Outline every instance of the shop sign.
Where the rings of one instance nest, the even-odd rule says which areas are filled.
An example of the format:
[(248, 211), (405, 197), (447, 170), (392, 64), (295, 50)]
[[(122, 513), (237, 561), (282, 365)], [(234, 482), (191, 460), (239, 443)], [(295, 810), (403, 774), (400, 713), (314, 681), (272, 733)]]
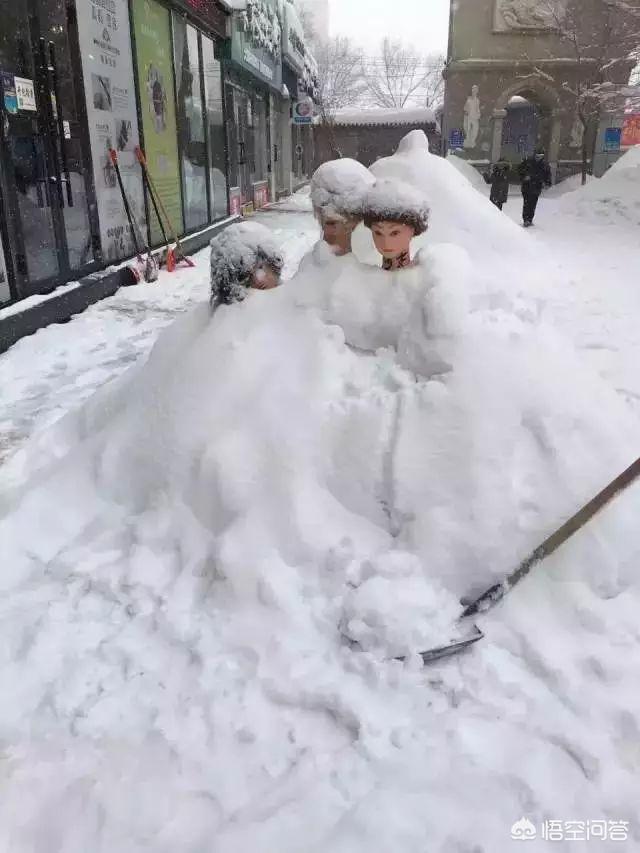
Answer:
[(18, 110), (27, 111), (37, 111), (35, 95), (34, 83), (32, 79), (15, 76), (14, 82), (17, 100), (17, 106)]
[[(124, 185), (135, 217), (142, 228), (146, 227), (145, 211), (141, 176), (134, 151), (139, 142), (136, 102), (130, 35), (129, 8), (127, 0), (87, 0), (77, 4), (77, 17), (84, 83), (102, 247), (105, 261), (115, 261), (133, 253), (133, 245), (114, 169), (109, 156), (109, 149), (116, 148)], [(64, 136), (68, 139), (71, 135), (70, 124), (64, 122)]]
[(628, 147), (636, 145), (640, 145), (640, 114), (629, 114), (625, 115), (621, 138), (621, 147)]
[(308, 125), (312, 124), (314, 115), (314, 106), (313, 101), (309, 98), (304, 98), (304, 99), (296, 101), (293, 106), (293, 123), (297, 125)]
[(622, 127), (610, 127), (605, 129), (604, 142), (604, 150), (608, 152), (620, 151), (622, 132)]
[[(133, 0), (133, 12), (137, 62), (145, 153), (150, 174), (176, 232), (184, 233), (180, 176), (180, 165), (177, 143), (177, 128), (172, 45), (170, 27), (170, 12), (155, 0)], [(152, 242), (159, 243), (161, 239), (161, 231), (154, 212), (152, 216)]]
[(285, 6), (285, 24), (283, 36), (283, 55), (292, 67), (296, 70), (298, 74), (302, 75), (304, 71), (305, 57), (305, 47), (302, 35), (303, 29), (298, 17), (292, 5), (288, 2)]
[(282, 81), (282, 34), (276, 5), (270, 0), (258, 0), (251, 5), (251, 13), (235, 13), (232, 17), (231, 59), (246, 69), (255, 77), (264, 82), (273, 89), (280, 92)]
[(244, 59), (245, 63), (272, 82), (274, 78), (274, 71), (272, 67), (261, 59), (249, 48), (245, 46), (244, 51)]

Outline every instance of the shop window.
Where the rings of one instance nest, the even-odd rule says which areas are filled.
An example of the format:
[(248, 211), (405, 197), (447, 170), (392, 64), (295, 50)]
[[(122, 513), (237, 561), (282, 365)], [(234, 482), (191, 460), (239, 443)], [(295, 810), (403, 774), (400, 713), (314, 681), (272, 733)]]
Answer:
[(213, 41), (202, 35), (202, 59), (203, 63), (209, 169), (210, 205), (210, 217), (212, 221), (226, 217), (228, 210), (226, 170), (225, 137), (221, 64), (215, 57)]
[(185, 228), (189, 231), (205, 225), (208, 221), (207, 178), (207, 149), (205, 131), (205, 120), (198, 45), (198, 32), (181, 17), (174, 14), (173, 38), (177, 89), (177, 122), (184, 207)]

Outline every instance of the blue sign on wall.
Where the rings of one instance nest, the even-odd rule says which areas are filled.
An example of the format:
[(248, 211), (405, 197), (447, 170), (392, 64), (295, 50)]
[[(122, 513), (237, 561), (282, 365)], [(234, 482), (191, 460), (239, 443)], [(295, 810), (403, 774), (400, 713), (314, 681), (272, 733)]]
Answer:
[(457, 129), (455, 130), (451, 130), (449, 144), (451, 148), (463, 148), (464, 144), (464, 131), (461, 129)]
[(622, 128), (618, 127), (610, 127), (605, 130), (604, 145), (604, 151), (619, 151), (621, 146)]

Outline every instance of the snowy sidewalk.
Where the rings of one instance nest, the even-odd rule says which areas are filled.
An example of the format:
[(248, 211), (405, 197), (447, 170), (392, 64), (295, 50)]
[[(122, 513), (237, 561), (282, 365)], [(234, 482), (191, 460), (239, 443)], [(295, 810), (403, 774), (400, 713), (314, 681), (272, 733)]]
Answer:
[[(208, 297), (208, 249), (197, 254), (195, 270), (182, 270), (170, 276), (163, 272), (157, 285), (140, 285), (123, 290), (90, 308), (67, 324), (51, 326), (19, 342), (0, 358), (0, 463), (19, 447), (34, 430), (46, 426), (83, 402), (100, 386), (148, 354), (161, 330), (191, 305)], [(640, 411), (640, 334), (636, 323), (640, 313), (640, 292), (633, 281), (640, 264), (640, 237), (635, 229), (603, 222), (601, 227), (560, 213), (558, 199), (542, 199), (530, 239), (539, 243), (541, 256), (550, 254), (566, 287), (550, 295), (541, 281), (541, 293), (548, 318), (572, 340), (590, 362)], [(305, 210), (308, 201), (302, 193), (299, 200), (289, 200), (256, 216), (280, 238), (286, 258), (285, 278), (294, 273), (300, 260), (317, 236), (317, 227), (310, 212)], [(521, 197), (510, 198), (504, 212), (519, 223), (521, 215)]]
[[(94, 305), (68, 323), (52, 325), (20, 341), (0, 357), (0, 465), (37, 429), (44, 428), (91, 396), (98, 387), (107, 382), (147, 355), (161, 331), (179, 315), (196, 303), (208, 299), (209, 277), (209, 250), (205, 249), (193, 257), (197, 266), (193, 269), (182, 269), (171, 275), (163, 271), (156, 285), (143, 284), (120, 290), (117, 294)], [(256, 217), (272, 229), (281, 242), (286, 259), (285, 276), (293, 275), (301, 258), (317, 236), (317, 228), (311, 215), (300, 211), (296, 213), (280, 213), (274, 210)]]

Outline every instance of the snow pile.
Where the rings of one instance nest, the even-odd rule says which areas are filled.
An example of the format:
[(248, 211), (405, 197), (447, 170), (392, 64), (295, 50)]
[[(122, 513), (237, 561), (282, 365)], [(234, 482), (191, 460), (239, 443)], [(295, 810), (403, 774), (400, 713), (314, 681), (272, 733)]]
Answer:
[[(580, 173), (569, 177), (544, 190), (544, 198), (560, 198), (568, 193), (574, 192), (582, 188), (582, 177)], [(597, 179), (590, 175), (587, 175), (587, 184)]]
[[(414, 654), (404, 663), (387, 659), (445, 640), (461, 594), (470, 595), (500, 576), (634, 458), (639, 424), (617, 394), (592, 373), (506, 280), (487, 285), (504, 270), (501, 234), (521, 238), (449, 164), (434, 166), (414, 137), (383, 170), (401, 173), (433, 202), (433, 229), (418, 266), (392, 274), (361, 267), (355, 258), (334, 258), (325, 304), (298, 303), (301, 280), (210, 313), (202, 304), (165, 332), (145, 365), (103, 391), (52, 436), (52, 459), (19, 494), (5, 496), (2, 521), (0, 692), (12, 699), (0, 705), (0, 848), (25, 853), (46, 840), (47, 849), (169, 853), (202, 851), (274, 853), (506, 849), (511, 826), (518, 820), (628, 820), (629, 844), (640, 842), (636, 803), (640, 726), (636, 698), (639, 663), (638, 487), (630, 490), (482, 622), (488, 639), (469, 656), (424, 671)], [(361, 353), (344, 342), (359, 329), (369, 346)], [(327, 309), (342, 321), (321, 322)]]
[(578, 216), (598, 223), (616, 225), (622, 222), (640, 226), (640, 152), (636, 149), (629, 149), (600, 180), (595, 180), (575, 191), (564, 196), (561, 201), (562, 210), (574, 213)]
[(363, 197), (369, 187), (374, 183), (374, 179), (370, 171), (357, 161), (347, 158), (326, 162), (318, 168), (312, 177), (311, 188), (311, 199), (314, 208), (329, 216), (356, 216), (360, 215)]
[(447, 161), (457, 169), (469, 182), (474, 188), (486, 195), (486, 184), (479, 170), (464, 159), (451, 151), (447, 156)]
[[(451, 243), (463, 247), (473, 257), (486, 257), (491, 253), (492, 260), (500, 267), (512, 262), (515, 255), (522, 259), (532, 254), (532, 246), (520, 229), (492, 205), (487, 198), (476, 192), (465, 177), (446, 159), (429, 153), (427, 137), (422, 131), (417, 130), (410, 133), (403, 139), (395, 156), (379, 160), (370, 169), (377, 179), (401, 180), (425, 194), (431, 208), (431, 225), (428, 233), (416, 241), (415, 248), (436, 243)], [(361, 230), (354, 238), (354, 251), (365, 262), (378, 264), (370, 236)]]
[(284, 263), (279, 246), (268, 228), (255, 222), (243, 222), (233, 224), (214, 237), (211, 241), (210, 267), (211, 271), (211, 305), (226, 304), (242, 301), (247, 293), (247, 283), (256, 266), (269, 265), (279, 274), (282, 270)]

